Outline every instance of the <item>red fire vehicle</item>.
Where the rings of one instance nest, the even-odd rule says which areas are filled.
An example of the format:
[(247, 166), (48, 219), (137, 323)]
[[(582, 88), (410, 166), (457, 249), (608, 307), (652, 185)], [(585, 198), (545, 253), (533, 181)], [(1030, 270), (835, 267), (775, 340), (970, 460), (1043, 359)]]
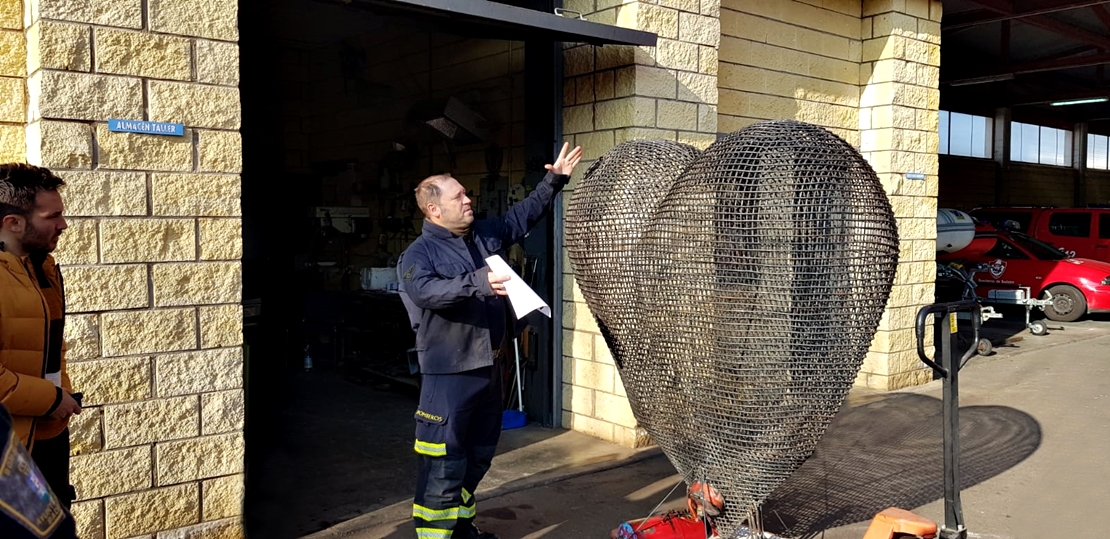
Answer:
[[(975, 294), (987, 298), (990, 290), (1011, 289), (1029, 286), (1031, 298), (1039, 298), (1051, 294), (1053, 303), (1045, 309), (1045, 315), (1051, 320), (1068, 322), (1077, 320), (1088, 313), (1110, 312), (1110, 263), (1084, 258), (1072, 258), (1050, 245), (1015, 231), (992, 230), (981, 223), (976, 227), (975, 240), (969, 248), (937, 256), (939, 260), (958, 260), (973, 264), (985, 264), (985, 270), (974, 274), (978, 287)], [(988, 250), (981, 247), (994, 243)]]

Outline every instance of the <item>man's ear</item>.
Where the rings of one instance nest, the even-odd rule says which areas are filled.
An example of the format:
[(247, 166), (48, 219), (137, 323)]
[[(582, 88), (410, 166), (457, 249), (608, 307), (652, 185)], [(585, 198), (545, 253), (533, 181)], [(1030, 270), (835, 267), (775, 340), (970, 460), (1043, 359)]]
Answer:
[(441, 217), (441, 211), (438, 205), (433, 203), (428, 203), (426, 206), (426, 214), (430, 217), (437, 219)]
[(24, 230), (26, 220), (21, 216), (11, 214), (4, 216), (0, 222), (0, 227), (13, 233), (21, 234)]

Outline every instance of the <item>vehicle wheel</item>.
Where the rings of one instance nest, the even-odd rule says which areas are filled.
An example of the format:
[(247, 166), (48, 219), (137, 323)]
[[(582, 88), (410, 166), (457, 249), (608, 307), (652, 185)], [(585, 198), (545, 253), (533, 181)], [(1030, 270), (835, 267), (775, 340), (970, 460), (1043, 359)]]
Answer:
[(1043, 321), (1037, 320), (1030, 323), (1029, 329), (1033, 335), (1041, 336), (1047, 334), (1048, 330), (1047, 325)]
[(1064, 322), (1074, 322), (1086, 314), (1087, 306), (1086, 300), (1082, 293), (1074, 287), (1069, 285), (1056, 285), (1047, 289), (1052, 297), (1052, 304), (1045, 308), (1045, 314), (1050, 320)]
[(981, 338), (978, 342), (977, 347), (977, 351), (978, 355), (983, 356), (988, 356), (992, 354), (993, 350), (993, 343), (989, 339), (985, 338)]

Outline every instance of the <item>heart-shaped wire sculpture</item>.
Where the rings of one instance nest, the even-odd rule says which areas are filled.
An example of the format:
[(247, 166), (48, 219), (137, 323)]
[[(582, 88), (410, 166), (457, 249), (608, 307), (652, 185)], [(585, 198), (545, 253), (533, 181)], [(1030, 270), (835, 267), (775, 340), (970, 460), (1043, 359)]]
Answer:
[(612, 353), (636, 419), (687, 481), (712, 485), (725, 498), (725, 511), (713, 520), (720, 537), (730, 537), (744, 528), (761, 529), (759, 508), (764, 499), (809, 457), (850, 390), (883, 314), (895, 276), (899, 246), (895, 217), (878, 177), (859, 152), (831, 132), (811, 124), (786, 120), (757, 123), (725, 136), (704, 151), (671, 141), (637, 140), (620, 143), (594, 162), (572, 193), (566, 220), (566, 242), (575, 277)]

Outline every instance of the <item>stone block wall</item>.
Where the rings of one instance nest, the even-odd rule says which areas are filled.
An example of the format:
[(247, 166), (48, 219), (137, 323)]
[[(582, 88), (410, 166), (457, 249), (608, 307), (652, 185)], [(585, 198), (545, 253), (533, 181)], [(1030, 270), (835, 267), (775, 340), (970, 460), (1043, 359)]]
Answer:
[(26, 39), (23, 30), (23, 9), (21, 0), (0, 0), (0, 162), (25, 161), (26, 145), (24, 130), (26, 119), (26, 84), (27, 62)]
[(754, 0), (723, 0), (721, 11), (720, 126), (722, 132), (731, 132), (758, 121), (778, 119), (796, 119), (825, 127), (855, 146), (859, 146), (859, 73), (862, 48), (860, 33), (861, 1), (857, 0), (824, 1), (816, 0), (785, 0), (774, 2)]
[[(22, 5), (19, 0), (0, 0), (0, 85), (6, 100), (0, 108), (0, 152), (3, 161), (25, 161), (51, 168), (68, 182), (63, 194), (70, 226), (56, 251), (67, 287), (67, 361), (74, 388), (85, 393), (85, 411), (72, 421), (72, 479), (79, 497), (73, 508), (82, 539), (241, 538), (244, 403), (240, 258), (242, 254), (239, 174), (242, 167), (235, 2), (180, 0), (40, 0)], [(108, 118), (184, 123), (184, 137), (131, 134), (108, 131)]]
[[(901, 238), (900, 264), (891, 297), (856, 384), (878, 389), (894, 389), (926, 382), (932, 375), (916, 356), (913, 328), (917, 308), (933, 301), (937, 171), (939, 84), (940, 2), (927, 0), (785, 0), (777, 3), (754, 0), (724, 0), (721, 12), (720, 122), (722, 131), (732, 131), (760, 120), (791, 118), (824, 126), (860, 150), (877, 172), (892, 203)], [(907, 180), (905, 173), (925, 173), (926, 181)]]
[[(915, 317), (919, 307), (934, 302), (936, 219), (938, 184), (938, 129), (941, 2), (937, 0), (865, 0), (862, 5), (861, 21), (862, 55), (860, 67), (860, 150), (878, 174), (891, 201), (898, 221), (901, 244), (899, 266), (890, 301), (856, 383), (867, 387), (888, 390), (921, 384), (931, 380), (933, 374), (917, 357), (914, 330)], [(906, 173), (924, 173), (925, 180), (908, 180)], [(927, 331), (926, 346), (931, 346), (932, 333)]]
[[(567, 0), (566, 7), (580, 12), (592, 21), (655, 32), (659, 38), (656, 47), (574, 45), (565, 48), (563, 107), (563, 138), (582, 147), (584, 155), (565, 196), (569, 198), (576, 182), (597, 158), (619, 142), (641, 138), (673, 140), (704, 148), (716, 140), (718, 91), (717, 72), (720, 31), (718, 0), (619, 1), (603, 0)], [(573, 267), (564, 253), (562, 426), (635, 448), (651, 443), (634, 418), (609, 350), (573, 277)]]

